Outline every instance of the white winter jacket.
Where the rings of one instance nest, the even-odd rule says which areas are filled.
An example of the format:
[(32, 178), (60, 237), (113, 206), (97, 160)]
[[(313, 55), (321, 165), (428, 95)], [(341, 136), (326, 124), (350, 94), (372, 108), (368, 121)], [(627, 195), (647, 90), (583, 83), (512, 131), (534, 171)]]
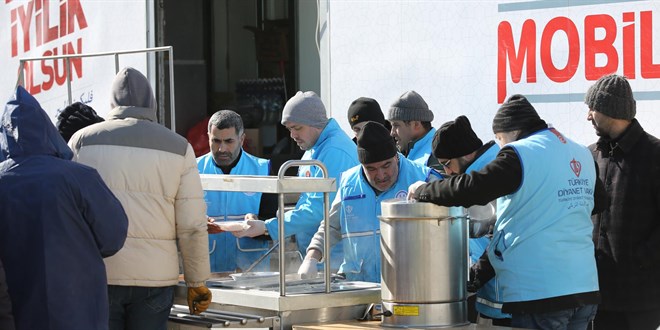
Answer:
[(73, 160), (94, 167), (101, 175), (114, 194), (121, 202), (129, 218), (128, 236), (124, 247), (115, 255), (105, 259), (108, 281), (112, 285), (158, 287), (178, 284), (179, 268), (177, 246), (181, 252), (185, 279), (188, 286), (202, 286), (209, 276), (208, 237), (206, 226), (206, 208), (203, 198), (203, 193), (192, 146), (182, 137), (155, 122), (155, 109), (127, 106), (118, 106), (111, 111), (106, 121), (84, 128), (73, 135), (68, 144), (74, 152)]

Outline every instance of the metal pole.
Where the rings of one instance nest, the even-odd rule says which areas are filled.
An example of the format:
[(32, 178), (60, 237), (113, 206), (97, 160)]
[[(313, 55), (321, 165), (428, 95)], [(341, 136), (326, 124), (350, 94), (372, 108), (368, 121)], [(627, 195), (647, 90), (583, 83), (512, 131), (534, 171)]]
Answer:
[[(284, 195), (280, 193), (279, 198), (278, 223), (280, 246), (279, 256), (280, 256), (279, 264), (280, 276), (280, 296), (286, 296), (285, 269), (284, 259), (285, 257), (285, 246), (284, 242), (285, 238), (284, 227)], [(324, 251), (323, 255), (325, 264), (325, 276), (326, 292), (330, 292), (330, 267), (329, 234), (328, 236), (329, 226), (328, 212), (329, 206), (329, 194), (324, 191), (324, 212), (325, 228)], [(324, 178), (328, 178), (329, 173), (326, 167), (320, 160), (289, 160), (282, 164), (278, 172), (278, 179), (282, 179), (285, 175), (286, 170), (290, 167), (295, 166), (316, 166), (320, 168)]]
[(51, 59), (74, 58), (93, 57), (105, 56), (109, 56), (117, 54), (119, 55), (140, 53), (155, 52), (168, 51), (173, 46), (166, 46), (162, 47), (158, 47), (141, 49), (110, 52), (102, 52), (83, 54), (74, 54), (60, 55), (37, 57), (31, 57), (19, 59), (23, 61), (50, 60)]
[(168, 45), (169, 59), (169, 70), (170, 78), (169, 76), (170, 92), (170, 100), (171, 130), (176, 132), (175, 111), (175, 106), (174, 83), (174, 70), (173, 63), (174, 59), (173, 54), (173, 47)]
[(115, 54), (114, 56), (115, 64), (115, 73), (116, 75), (119, 71), (119, 54)]
[(71, 85), (70, 66), (70, 58), (66, 58), (65, 61), (65, 67), (66, 79), (68, 98), (68, 105), (72, 105), (72, 94)]
[(18, 82), (16, 87), (19, 85), (23, 86), (25, 89), (25, 79), (24, 75), (25, 65), (26, 62), (24, 60), (20, 60), (19, 65), (19, 73)]

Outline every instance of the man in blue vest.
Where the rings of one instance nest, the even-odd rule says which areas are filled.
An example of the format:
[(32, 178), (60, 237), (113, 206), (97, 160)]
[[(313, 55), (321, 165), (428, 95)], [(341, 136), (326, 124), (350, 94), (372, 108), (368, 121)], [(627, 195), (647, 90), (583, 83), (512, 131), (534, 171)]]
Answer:
[(512, 95), (500, 108), (493, 120), (493, 131), (502, 148), (495, 159), (480, 170), (455, 176), (439, 182), (413, 184), (409, 190), (409, 198), (446, 206), (459, 206), (484, 205), (497, 197), (497, 219), (492, 240), (485, 255), (473, 268), (474, 275), (468, 289), (479, 288), (496, 274), (502, 294), (503, 312), (512, 314), (512, 327), (539, 329), (585, 329), (594, 317), (600, 299), (594, 249), (591, 234), (593, 227), (590, 216), (604, 207), (600, 198), (605, 190), (595, 193), (597, 177), (594, 162), (588, 149), (572, 141), (544, 122), (523, 95)]
[[(433, 140), (433, 154), (444, 168), (447, 175), (457, 175), (480, 170), (494, 159), (500, 149), (497, 143), (493, 139), (484, 145), (473, 130), (467, 117), (459, 116), (455, 120), (444, 123), (437, 131)], [(510, 326), (510, 315), (501, 312), (501, 292), (498, 292), (496, 280), (492, 279), (477, 291), (475, 304), (469, 307), (469, 316), (474, 313), (474, 305), (480, 317), (493, 320), (485, 322), (500, 326)], [(471, 233), (471, 237), (469, 241), (469, 254), (471, 263), (475, 264), (485, 251), (490, 242), (491, 232), (486, 224), (481, 224), (487, 228), (480, 228), (480, 232)], [(471, 295), (469, 302), (476, 297)], [(480, 324), (482, 320), (474, 320)], [(490, 203), (494, 208), (496, 203)], [(477, 319), (476, 314), (473, 319)]]
[[(275, 215), (277, 207), (277, 196), (273, 194), (264, 194), (256, 192), (239, 192), (205, 191), (204, 196), (207, 206), (207, 215), (213, 220), (208, 224), (209, 234), (209, 244), (211, 272), (233, 272), (247, 268), (267, 250), (267, 240), (260, 238), (245, 238), (237, 239), (229, 233), (220, 231), (218, 223), (226, 221), (243, 221), (247, 213), (267, 218)], [(212, 115), (208, 124), (208, 132), (210, 152), (197, 158), (198, 171), (202, 174), (260, 175), (270, 175), (270, 164), (268, 160), (256, 157), (244, 151), (242, 147), (245, 136), (243, 122), (240, 116), (236, 112), (229, 110), (221, 110)], [(267, 263), (263, 262), (257, 266), (256, 270), (266, 270)]]
[(434, 115), (423, 98), (416, 91), (407, 91), (394, 101), (390, 107), (387, 120), (391, 123), (391, 135), (395, 140), (399, 151), (407, 158), (438, 170), (442, 170), (442, 167), (437, 163), (437, 159), (432, 154), (432, 141), (436, 130), (431, 125)]
[[(358, 164), (357, 155), (355, 145), (348, 136), (339, 126), (335, 119), (328, 118), (322, 101), (313, 91), (298, 93), (286, 102), (283, 110), (281, 123), (290, 131), (290, 136), (304, 152), (301, 160), (317, 160), (322, 162), (328, 170), (327, 177), (338, 179), (342, 172)], [(324, 193), (306, 192), (301, 194), (295, 208), (285, 213), (284, 222), (285, 236), (295, 235), (299, 250), (303, 255), (324, 216)], [(264, 222), (256, 220), (248, 220), (249, 228), (244, 231), (232, 233), (237, 237), (270, 235), (273, 240), (277, 240), (279, 236), (278, 218), (271, 218)], [(319, 178), (324, 176), (321, 169), (316, 166), (300, 166), (298, 170), (298, 176)], [(341, 258), (333, 258), (335, 266), (338, 268)], [(335, 192), (330, 194), (330, 200), (334, 200)]]
[[(394, 142), (389, 136), (388, 130), (381, 124), (369, 121), (363, 128), (357, 138), (357, 153), (361, 164), (342, 173), (337, 195), (332, 204), (329, 217), (331, 231), (329, 234), (331, 247), (342, 240), (343, 252), (343, 262), (339, 270), (348, 280), (375, 282), (381, 282), (380, 233), (380, 225), (378, 217), (381, 213), (381, 201), (393, 198), (405, 198), (410, 184), (420, 180), (427, 181), (441, 178), (439, 173), (423, 165), (409, 160), (398, 153)], [(298, 272), (304, 278), (317, 277), (317, 265), (324, 255), (324, 225), (322, 221), (309, 247), (304, 261)]]
[(386, 127), (390, 132), (391, 128), (391, 124), (386, 120), (379, 104), (375, 99), (366, 97), (360, 97), (352, 102), (348, 109), (347, 113), (348, 121), (355, 135), (352, 141), (356, 142), (357, 136), (367, 122), (372, 121), (380, 123)]

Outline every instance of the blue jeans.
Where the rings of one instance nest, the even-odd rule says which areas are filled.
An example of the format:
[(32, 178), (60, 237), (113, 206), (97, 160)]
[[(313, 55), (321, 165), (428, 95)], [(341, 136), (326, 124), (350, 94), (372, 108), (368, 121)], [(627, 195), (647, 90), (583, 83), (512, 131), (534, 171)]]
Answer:
[(167, 323), (174, 296), (174, 286), (162, 287), (115, 286), (109, 284), (108, 289), (110, 311), (109, 330), (165, 330), (167, 327)]
[(512, 314), (511, 327), (546, 330), (585, 330), (590, 323), (595, 317), (597, 309), (597, 305), (587, 305), (580, 307), (551, 312), (527, 314)]

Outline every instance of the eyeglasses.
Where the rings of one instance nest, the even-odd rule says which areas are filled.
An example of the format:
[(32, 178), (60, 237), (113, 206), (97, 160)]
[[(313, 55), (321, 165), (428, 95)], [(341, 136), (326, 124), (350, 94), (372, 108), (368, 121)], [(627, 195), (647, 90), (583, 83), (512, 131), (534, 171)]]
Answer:
[(443, 162), (439, 162), (441, 166), (442, 165), (444, 167), (448, 167), (451, 161), (451, 159), (446, 160), (448, 161)]

